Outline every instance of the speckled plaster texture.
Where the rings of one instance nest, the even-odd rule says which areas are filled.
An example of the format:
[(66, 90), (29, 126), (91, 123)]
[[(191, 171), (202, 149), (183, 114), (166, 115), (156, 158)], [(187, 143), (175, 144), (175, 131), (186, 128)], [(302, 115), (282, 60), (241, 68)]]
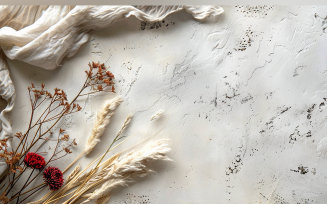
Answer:
[[(17, 91), (16, 103), (13, 112), (13, 128), (15, 132), (24, 131), (29, 119), (30, 110), (27, 101), (27, 87), (31, 81), (36, 84), (45, 83), (50, 91), (55, 87), (64, 88), (68, 94), (68, 98), (72, 98), (84, 81), (88, 61), (104, 62), (116, 76), (116, 95), (121, 95), (124, 101), (118, 109), (98, 148), (103, 149), (118, 130), (128, 113), (134, 114), (134, 120), (124, 134), (132, 137), (114, 152), (131, 148), (136, 144), (142, 145), (142, 141), (169, 137), (172, 150), (168, 155), (174, 162), (157, 162), (151, 166), (158, 172), (141, 179), (127, 187), (115, 189), (110, 203), (256, 203), (324, 203), (327, 198), (327, 142), (326, 131), (327, 113), (325, 109), (327, 102), (326, 84), (327, 70), (327, 6), (224, 6), (225, 13), (215, 17), (210, 17), (204, 21), (194, 20), (191, 15), (183, 11), (171, 15), (162, 21), (154, 23), (141, 22), (134, 17), (117, 22), (111, 27), (98, 32), (59, 70), (48, 71), (17, 61), (8, 61), (11, 76)], [(86, 138), (91, 130), (96, 112), (105, 99), (112, 98), (115, 94), (106, 93), (98, 95), (91, 95), (79, 101), (83, 108), (82, 112), (65, 118), (61, 125), (79, 145), (71, 156), (55, 164), (63, 167), (82, 151)], [(165, 116), (157, 122), (149, 122), (152, 115), (159, 109), (165, 110)], [(99, 152), (94, 152), (88, 157), (80, 161), (84, 166)], [(50, 144), (43, 149), (52, 149)]]

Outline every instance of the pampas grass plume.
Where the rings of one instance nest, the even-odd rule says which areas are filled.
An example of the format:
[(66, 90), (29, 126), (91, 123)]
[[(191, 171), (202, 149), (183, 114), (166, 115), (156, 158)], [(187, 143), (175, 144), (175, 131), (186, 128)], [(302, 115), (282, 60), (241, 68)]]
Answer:
[(152, 143), (146, 147), (140, 150), (136, 150), (128, 154), (108, 168), (103, 169), (92, 179), (88, 182), (93, 183), (99, 181), (105, 181), (100, 188), (96, 189), (93, 193), (89, 195), (89, 198), (85, 201), (83, 203), (93, 200), (98, 199), (106, 194), (116, 187), (121, 186), (127, 186), (127, 184), (133, 182), (133, 178), (138, 177), (143, 177), (148, 175), (154, 171), (150, 169), (147, 166), (148, 163), (158, 160), (162, 160), (171, 161), (165, 154), (171, 150), (167, 146), (167, 139), (163, 139)]
[(163, 110), (159, 110), (152, 116), (150, 121), (158, 120), (160, 118), (164, 115), (164, 111)]
[(89, 154), (100, 140), (99, 139), (102, 135), (104, 131), (106, 126), (109, 124), (111, 116), (115, 113), (114, 112), (115, 108), (123, 101), (121, 97), (119, 96), (105, 102), (100, 110), (98, 111), (94, 126), (90, 135), (87, 140), (87, 144), (86, 142), (84, 153), (85, 151), (85, 155)]

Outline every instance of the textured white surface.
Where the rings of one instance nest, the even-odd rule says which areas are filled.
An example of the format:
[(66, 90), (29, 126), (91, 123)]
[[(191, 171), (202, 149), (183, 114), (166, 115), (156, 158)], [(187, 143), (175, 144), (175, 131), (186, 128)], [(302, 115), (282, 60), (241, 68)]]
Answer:
[[(56, 86), (66, 89), (71, 98), (82, 84), (85, 77), (83, 71), (90, 61), (104, 62), (116, 76), (116, 91), (124, 100), (105, 133), (109, 137), (104, 137), (98, 149), (104, 148), (110, 140), (110, 136), (117, 132), (129, 112), (134, 113), (134, 120), (124, 134), (131, 135), (147, 123), (145, 127), (119, 148), (125, 149), (151, 136), (156, 139), (162, 137), (171, 139), (170, 146), (173, 150), (169, 155), (175, 162), (158, 162), (153, 167), (158, 173), (142, 179), (126, 188), (120, 188), (115, 191), (110, 203), (259, 203), (265, 203), (269, 200), (278, 203), (324, 203), (327, 198), (327, 152), (326, 125), (327, 114), (325, 108), (327, 101), (326, 85), (327, 21), (327, 7), (302, 6), (298, 7), (267, 6), (261, 7), (224, 7), (225, 13), (217, 17), (211, 17), (204, 21), (194, 20), (191, 15), (183, 11), (170, 15), (156, 28), (156, 24), (151, 23), (145, 24), (133, 17), (118, 22), (108, 29), (95, 33), (87, 44), (81, 47), (80, 51), (61, 68), (53, 71), (46, 71), (18, 61), (9, 61), (11, 76), (16, 87), (17, 99), (13, 114), (13, 128), (15, 132), (25, 131), (29, 116), (26, 88), (31, 81), (36, 84), (45, 83), (49, 91)], [(83, 106), (83, 112), (63, 120), (63, 125), (72, 137), (76, 137), (79, 145), (74, 152), (77, 156), (84, 146), (86, 137), (90, 133), (93, 123), (94, 114), (105, 99), (115, 96), (111, 94), (91, 96), (86, 102), (80, 101)], [(149, 123), (151, 116), (159, 109), (165, 110), (165, 116), (159, 120)], [(63, 166), (74, 158), (70, 157), (56, 165)]]
[[(133, 16), (140, 20), (149, 21), (156, 21), (161, 20), (170, 14), (181, 10), (185, 10), (191, 14), (197, 19), (204, 19), (211, 15), (215, 16), (222, 13), (223, 9), (218, 6), (115, 6), (59, 6), (55, 5), (49, 6), (39, 6), (18, 6), (0, 6), (0, 56), (4, 52), (7, 57), (11, 59), (17, 59), (48, 70), (51, 70), (62, 66), (65, 61), (76, 53), (83, 44), (88, 41), (94, 32), (108, 27), (119, 20)], [(9, 138), (8, 147), (12, 138), (11, 122), (10, 118), (15, 98), (15, 90), (4, 62), (0, 57), (0, 94), (7, 102), (7, 106), (3, 112), (1, 109), (0, 126), (1, 130), (0, 139)], [(7, 163), (0, 161), (0, 174), (2, 173)]]

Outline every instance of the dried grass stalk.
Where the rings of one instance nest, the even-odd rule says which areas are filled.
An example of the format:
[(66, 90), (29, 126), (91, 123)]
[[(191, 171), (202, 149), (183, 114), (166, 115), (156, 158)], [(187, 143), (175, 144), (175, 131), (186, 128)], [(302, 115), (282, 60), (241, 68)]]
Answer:
[(112, 195), (110, 193), (106, 193), (108, 194), (105, 194), (99, 197), (94, 203), (95, 204), (106, 204), (110, 199)]
[(66, 184), (67, 183), (73, 179), (79, 172), (81, 167), (79, 163), (78, 166), (76, 166), (72, 172), (67, 176), (65, 182), (66, 180)]
[[(72, 189), (83, 184), (89, 176), (93, 173), (97, 172), (97, 169), (101, 167), (104, 168), (108, 167), (112, 165), (112, 163), (116, 162), (120, 155), (120, 153), (118, 153), (116, 154), (105, 161), (98, 166), (100, 167), (94, 167), (89, 171), (83, 174), (81, 173), (85, 172), (86, 169), (85, 169), (81, 172), (78, 173), (70, 182), (66, 182), (66, 185), (57, 192), (56, 195), (46, 202), (44, 203), (50, 203), (61, 197), (67, 192)], [(83, 196), (89, 197), (87, 193), (86, 195)], [(92, 163), (97, 161), (98, 160), (94, 160)]]
[(101, 183), (103, 183), (101, 187), (95, 190), (85, 202), (97, 199), (106, 194), (116, 187), (119, 186), (126, 186), (128, 183), (133, 182), (133, 178), (138, 177), (143, 177), (148, 175), (154, 171), (150, 169), (147, 166), (148, 163), (158, 160), (162, 160), (171, 161), (165, 154), (171, 149), (167, 147), (167, 140), (163, 139), (165, 140), (160, 140), (149, 145), (143, 149), (134, 151), (130, 153), (125, 156), (119, 161), (115, 162), (112, 166), (108, 168), (104, 168), (95, 174), (96, 175), (85, 184), (89, 189)]
[(115, 108), (123, 101), (121, 97), (119, 96), (107, 101), (106, 101), (100, 110), (98, 111), (96, 120), (90, 136), (88, 137), (84, 152), (85, 152), (85, 155), (89, 154), (94, 148), (99, 141), (100, 136), (102, 135), (104, 131), (106, 126), (109, 124), (111, 116), (115, 113), (114, 112)]
[(164, 115), (164, 111), (163, 110), (159, 110), (152, 116), (150, 121), (156, 120), (160, 118)]
[(111, 166), (114, 162), (116, 162), (120, 155), (120, 153), (118, 153), (116, 154), (102, 163), (102, 164), (99, 165), (103, 167), (101, 168), (106, 168)]
[(75, 187), (81, 185), (91, 174), (93, 170), (94, 172), (94, 169), (91, 169), (91, 170), (85, 173), (72, 182), (68, 185), (67, 190), (69, 190)]
[(120, 130), (117, 134), (117, 138), (129, 124), (131, 122), (132, 116), (133, 115), (129, 114), (124, 122), (124, 123)]

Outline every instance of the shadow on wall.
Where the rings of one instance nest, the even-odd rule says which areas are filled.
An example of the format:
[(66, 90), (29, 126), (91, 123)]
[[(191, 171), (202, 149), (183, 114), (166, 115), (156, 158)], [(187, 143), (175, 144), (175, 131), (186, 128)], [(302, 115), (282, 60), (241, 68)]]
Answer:
[[(7, 105), (7, 101), (5, 100), (0, 96), (0, 114), (4, 108), (5, 109)], [(7, 67), (7, 62), (5, 58), (5, 56), (1, 48), (0, 49), (0, 60), (1, 58)]]
[(0, 114), (4, 108), (5, 109), (7, 105), (7, 101), (5, 100), (1, 97), (0, 98)]

